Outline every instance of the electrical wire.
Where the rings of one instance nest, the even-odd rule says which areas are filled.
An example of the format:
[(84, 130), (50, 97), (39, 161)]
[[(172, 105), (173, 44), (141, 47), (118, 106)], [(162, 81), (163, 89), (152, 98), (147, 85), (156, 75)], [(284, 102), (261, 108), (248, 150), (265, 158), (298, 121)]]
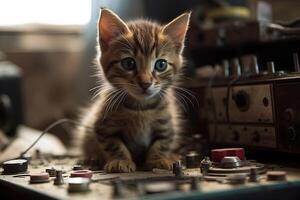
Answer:
[(64, 119), (60, 119), (52, 123), (42, 131), (42, 132), (37, 138), (26, 150), (21, 153), (20, 157), (22, 157), (32, 149), (46, 133), (58, 125), (65, 123), (71, 123), (71, 124), (79, 126), (84, 127), (92, 131), (94, 128), (81, 124), (78, 122), (74, 120), (66, 118), (62, 118)]

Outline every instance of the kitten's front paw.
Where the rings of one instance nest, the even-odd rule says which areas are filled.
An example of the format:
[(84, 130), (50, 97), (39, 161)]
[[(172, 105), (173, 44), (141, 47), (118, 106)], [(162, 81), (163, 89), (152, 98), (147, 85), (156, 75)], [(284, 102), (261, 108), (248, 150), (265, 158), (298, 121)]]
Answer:
[(122, 160), (114, 159), (109, 161), (105, 164), (104, 169), (106, 172), (113, 173), (123, 173), (134, 172), (136, 170), (136, 166), (134, 162), (130, 160)]
[(170, 170), (172, 170), (173, 166), (174, 160), (169, 159), (165, 158), (161, 158), (159, 159), (148, 161), (145, 163), (145, 168), (148, 170), (152, 170), (154, 168)]

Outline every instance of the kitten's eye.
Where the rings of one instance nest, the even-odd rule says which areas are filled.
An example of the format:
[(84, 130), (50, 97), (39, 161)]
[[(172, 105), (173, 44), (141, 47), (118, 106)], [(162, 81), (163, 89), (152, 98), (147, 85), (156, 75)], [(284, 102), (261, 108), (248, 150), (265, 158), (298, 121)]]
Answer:
[(124, 69), (130, 71), (135, 69), (136, 68), (136, 64), (134, 59), (130, 57), (128, 57), (121, 60), (121, 65), (123, 68)]
[(159, 72), (162, 72), (166, 70), (168, 65), (167, 61), (163, 59), (158, 59), (160, 60), (157, 60), (155, 64), (154, 69)]

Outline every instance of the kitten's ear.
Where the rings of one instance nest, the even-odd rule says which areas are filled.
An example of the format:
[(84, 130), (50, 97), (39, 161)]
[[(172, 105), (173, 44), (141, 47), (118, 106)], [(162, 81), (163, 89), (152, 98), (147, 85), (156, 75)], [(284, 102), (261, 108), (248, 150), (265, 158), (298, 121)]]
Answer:
[(104, 8), (101, 9), (101, 14), (98, 23), (98, 39), (102, 50), (105, 50), (108, 46), (111, 41), (117, 37), (122, 34), (130, 33), (129, 29), (123, 20), (111, 10)]
[(183, 49), (184, 45), (185, 36), (188, 29), (189, 21), (191, 13), (192, 12), (186, 12), (176, 18), (166, 25), (165, 26), (162, 31), (163, 34), (168, 36), (174, 42), (177, 49), (179, 53), (181, 53)]

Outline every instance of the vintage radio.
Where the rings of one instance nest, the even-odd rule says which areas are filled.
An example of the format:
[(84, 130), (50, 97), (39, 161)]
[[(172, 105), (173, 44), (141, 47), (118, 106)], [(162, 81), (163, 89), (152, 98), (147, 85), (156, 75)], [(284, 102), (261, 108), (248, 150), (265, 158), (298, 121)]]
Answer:
[[(230, 65), (225, 62), (223, 66), (223, 70), (224, 74), (223, 78), (216, 78), (206, 92), (204, 113), (207, 113), (206, 118), (208, 121), (208, 137), (211, 144), (235, 146), (243, 146), (258, 149), (263, 149), (274, 150), (282, 152), (300, 153), (300, 74), (298, 58), (297, 54), (294, 54), (295, 72), (275, 71), (274, 63), (269, 62), (267, 71), (259, 72), (255, 56), (251, 56), (245, 57), (246, 62), (240, 67), (237, 59)], [(227, 71), (231, 68), (231, 72)]]

